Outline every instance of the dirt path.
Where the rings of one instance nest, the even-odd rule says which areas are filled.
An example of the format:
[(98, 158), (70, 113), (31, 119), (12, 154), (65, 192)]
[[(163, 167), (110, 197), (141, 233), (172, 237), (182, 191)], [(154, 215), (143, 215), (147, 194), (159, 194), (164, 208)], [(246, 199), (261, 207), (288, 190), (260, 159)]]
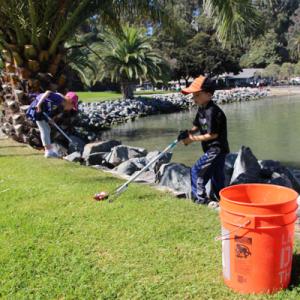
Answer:
[(287, 96), (300, 95), (300, 86), (286, 86), (282, 87), (268, 87), (268, 88), (270, 91), (270, 96)]

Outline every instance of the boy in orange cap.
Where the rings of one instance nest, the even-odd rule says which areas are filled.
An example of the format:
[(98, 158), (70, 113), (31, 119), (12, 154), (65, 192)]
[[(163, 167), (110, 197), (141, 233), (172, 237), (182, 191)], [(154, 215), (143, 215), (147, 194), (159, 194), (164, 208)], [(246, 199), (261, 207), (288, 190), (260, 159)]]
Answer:
[[(210, 201), (206, 193), (205, 187), (208, 181), (211, 179), (212, 187), (217, 197), (219, 197), (219, 192), (224, 186), (224, 167), (226, 154), (230, 153), (227, 137), (227, 121), (224, 113), (219, 106), (214, 103), (212, 99), (215, 90), (215, 86), (211, 79), (201, 76), (194, 80), (194, 81), (189, 87), (182, 90), (182, 94), (193, 94), (192, 98), (194, 102), (199, 108), (193, 123), (193, 127), (189, 132), (189, 136), (183, 140), (184, 145), (188, 145), (194, 142), (201, 142), (204, 153), (191, 169), (191, 178), (192, 198), (195, 203), (202, 204), (208, 204)], [(196, 134), (199, 130), (201, 134)]]

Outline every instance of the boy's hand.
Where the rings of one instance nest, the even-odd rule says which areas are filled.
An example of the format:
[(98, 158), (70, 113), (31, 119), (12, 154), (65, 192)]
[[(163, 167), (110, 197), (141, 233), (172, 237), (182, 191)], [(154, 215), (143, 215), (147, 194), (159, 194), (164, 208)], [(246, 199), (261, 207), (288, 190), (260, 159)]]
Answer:
[(189, 135), (189, 131), (187, 130), (181, 130), (177, 138), (178, 141), (182, 141), (188, 137)]
[(189, 136), (185, 139), (182, 141), (184, 145), (188, 145), (192, 143), (193, 142), (192, 137), (192, 136), (190, 133)]

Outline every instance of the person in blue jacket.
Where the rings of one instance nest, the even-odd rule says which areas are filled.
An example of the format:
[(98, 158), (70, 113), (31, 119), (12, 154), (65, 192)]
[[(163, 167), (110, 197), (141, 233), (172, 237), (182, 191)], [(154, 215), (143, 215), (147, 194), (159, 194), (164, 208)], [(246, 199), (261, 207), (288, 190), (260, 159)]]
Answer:
[(58, 93), (50, 91), (45, 91), (47, 92), (37, 95), (35, 99), (31, 104), (29, 108), (26, 113), (26, 116), (36, 123), (39, 129), (40, 133), (41, 140), (45, 150), (45, 157), (48, 158), (58, 157), (58, 155), (53, 149), (51, 142), (51, 129), (46, 118), (43, 113), (45, 113), (51, 118), (57, 114), (62, 109), (65, 111), (75, 110), (76, 112), (78, 109), (78, 97), (75, 92), (69, 92), (65, 95)]

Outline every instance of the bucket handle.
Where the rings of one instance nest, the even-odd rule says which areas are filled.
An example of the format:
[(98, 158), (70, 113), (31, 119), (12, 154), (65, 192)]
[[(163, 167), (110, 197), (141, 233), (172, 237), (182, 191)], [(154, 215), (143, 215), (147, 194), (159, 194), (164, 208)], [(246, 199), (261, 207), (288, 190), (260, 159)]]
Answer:
[[(238, 227), (236, 229), (232, 230), (225, 234), (215, 237), (215, 241), (222, 241), (226, 238), (224, 237), (230, 236), (230, 234), (235, 232), (242, 228), (243, 228), (251, 223), (251, 220), (247, 219), (249, 220), (246, 221), (242, 224), (238, 225)], [(241, 220), (245, 218), (243, 216)]]

